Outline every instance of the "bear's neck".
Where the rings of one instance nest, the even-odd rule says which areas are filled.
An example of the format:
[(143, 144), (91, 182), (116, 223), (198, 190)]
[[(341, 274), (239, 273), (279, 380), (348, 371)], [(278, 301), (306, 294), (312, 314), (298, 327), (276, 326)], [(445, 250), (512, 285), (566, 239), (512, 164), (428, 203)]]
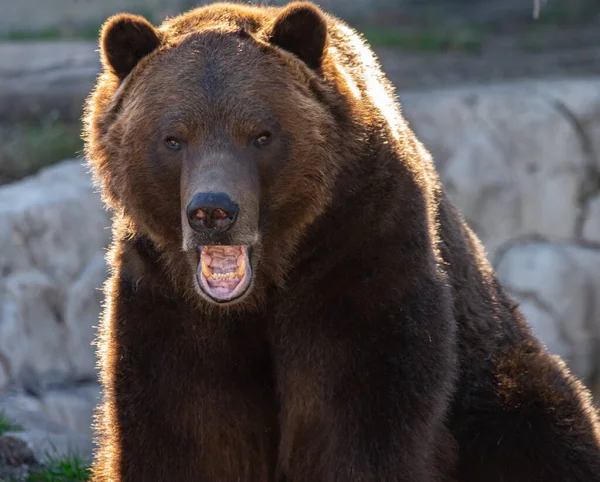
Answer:
[[(415, 177), (403, 160), (401, 152), (390, 145), (379, 140), (375, 133), (372, 139), (366, 144), (360, 155), (345, 163), (336, 182), (332, 200), (325, 212), (314, 221), (299, 246), (296, 258), (299, 264), (318, 257), (327, 258), (330, 263), (356, 253), (364, 253), (369, 244), (378, 244), (383, 238), (401, 235), (402, 224), (414, 223), (423, 224), (427, 221), (414, 216), (417, 212), (425, 212), (423, 194)], [(393, 221), (404, 219), (404, 223)]]

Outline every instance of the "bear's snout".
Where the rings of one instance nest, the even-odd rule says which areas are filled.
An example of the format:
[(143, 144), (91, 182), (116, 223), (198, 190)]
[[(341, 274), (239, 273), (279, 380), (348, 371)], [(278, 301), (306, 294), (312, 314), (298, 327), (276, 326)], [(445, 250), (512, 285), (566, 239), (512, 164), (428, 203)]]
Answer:
[(194, 231), (204, 234), (216, 234), (227, 230), (235, 223), (239, 210), (238, 204), (233, 201), (228, 194), (221, 192), (201, 192), (195, 194), (186, 209), (186, 213), (189, 225)]

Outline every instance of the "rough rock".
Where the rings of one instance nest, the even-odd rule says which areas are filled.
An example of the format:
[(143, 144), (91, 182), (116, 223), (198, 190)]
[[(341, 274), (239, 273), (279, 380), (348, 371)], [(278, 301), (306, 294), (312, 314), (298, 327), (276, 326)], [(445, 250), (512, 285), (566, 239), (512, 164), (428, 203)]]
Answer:
[(0, 435), (0, 481), (7, 480), (7, 481), (20, 480), (24, 479), (28, 476), (30, 468), (35, 467), (39, 465), (31, 446), (24, 440), (11, 434)]
[(92, 347), (93, 327), (100, 311), (101, 293), (97, 290), (102, 287), (105, 277), (102, 255), (109, 240), (109, 215), (102, 207), (99, 196), (92, 188), (88, 173), (79, 161), (69, 161), (43, 171), (38, 176), (0, 188), (0, 244), (0, 336), (0, 388), (11, 382), (44, 378), (60, 379), (94, 377), (95, 371)]
[(75, 156), (81, 148), (80, 134), (81, 126), (82, 106), (92, 87), (100, 68), (99, 56), (94, 42), (80, 41), (75, 42), (53, 41), (49, 42), (0, 42), (0, 140), (2, 147), (0, 151), (0, 183), (10, 182), (32, 174), (44, 167), (66, 158)]
[(583, 223), (582, 234), (584, 240), (595, 243), (600, 243), (600, 195), (599, 195), (588, 201), (587, 208), (586, 218)]
[(8, 436), (0, 437), (0, 463), (6, 465), (17, 467), (23, 464), (30, 464), (35, 462), (35, 456), (33, 452), (26, 442), (16, 437), (10, 435)]
[(99, 56), (94, 42), (84, 41), (71, 42), (61, 41), (50, 42), (12, 43), (0, 43), (0, 122), (19, 122), (35, 120), (43, 122), (68, 121), (77, 121), (81, 118), (83, 102), (89, 93), (100, 69)]
[(492, 259), (503, 245), (516, 239), (537, 237), (554, 241), (568, 241), (582, 237), (584, 228), (592, 232), (595, 221), (590, 219), (589, 194), (600, 188), (600, 177), (594, 176), (598, 157), (592, 145), (592, 137), (586, 126), (600, 123), (600, 79), (562, 81), (525, 82), (487, 87), (467, 87), (423, 93), (411, 93), (401, 96), (404, 111), (416, 132), (434, 155), (449, 196), (463, 211), (466, 217), (482, 239)]
[(16, 423), (22, 430), (10, 433), (10, 435), (27, 443), (34, 455), (36, 460), (42, 462), (49, 456), (60, 457), (76, 455), (87, 461), (91, 459), (94, 445), (89, 436), (83, 435), (49, 419), (42, 414), (13, 407), (6, 407), (5, 416)]
[(563, 357), (571, 369), (591, 385), (595, 385), (598, 381), (600, 366), (600, 304), (597, 299), (600, 291), (600, 250), (583, 247), (573, 244), (541, 242), (515, 243), (500, 254), (497, 268), (499, 277), (509, 291), (520, 303), (523, 311), (534, 331), (546, 345), (550, 351)]
[[(70, 361), (71, 374), (76, 378), (85, 378), (94, 373), (97, 361), (94, 350), (90, 343), (95, 338), (95, 329), (98, 324), (100, 311), (104, 296), (101, 289), (108, 274), (107, 273), (104, 249), (94, 255), (74, 282), (68, 288), (64, 313), (64, 321), (69, 337), (66, 341), (66, 348)], [(105, 228), (104, 241), (107, 230)]]
[(435, 91), (408, 93), (400, 96), (405, 114), (418, 135), (434, 156), (447, 192), (482, 239), (502, 281), (518, 301), (534, 331), (552, 352), (564, 357), (570, 368), (600, 396), (600, 306), (596, 300), (600, 287), (600, 78), (503, 83), (492, 87), (469, 86)]
[(0, 435), (0, 481), (28, 481), (33, 473), (46, 470), (51, 460), (60, 460), (77, 456), (84, 464), (89, 462), (93, 451), (92, 432), (90, 426), (93, 410), (98, 401), (99, 387), (95, 382), (84, 385), (60, 389), (56, 388), (48, 390), (38, 396), (23, 393), (13, 394), (0, 400), (0, 415), (11, 423), (10, 431)]
[(18, 392), (5, 397), (0, 403), (0, 407), (9, 410), (13, 409), (39, 413), (51, 421), (60, 424), (77, 433), (90, 437), (92, 437), (91, 424), (95, 410), (100, 400), (101, 394), (100, 386), (96, 381), (72, 386), (41, 388), (37, 394)]

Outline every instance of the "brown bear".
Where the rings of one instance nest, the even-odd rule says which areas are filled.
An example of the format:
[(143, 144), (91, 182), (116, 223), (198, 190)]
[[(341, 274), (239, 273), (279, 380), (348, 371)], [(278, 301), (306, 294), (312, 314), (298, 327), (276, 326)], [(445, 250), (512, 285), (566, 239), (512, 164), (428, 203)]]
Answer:
[(168, 19), (158, 29), (141, 17), (123, 14), (108, 19), (100, 34), (103, 72), (87, 105), (86, 152), (114, 218), (106, 307), (98, 341), (104, 397), (97, 424), (99, 448), (93, 465), (94, 481), (184, 482), (188, 481), (387, 482), (583, 482), (600, 481), (600, 440), (597, 417), (586, 389), (534, 337), (515, 304), (499, 284), (477, 238), (445, 196), (431, 158), (402, 118), (397, 100), (372, 51), (352, 28), (309, 3), (294, 3), (282, 8), (218, 3)]

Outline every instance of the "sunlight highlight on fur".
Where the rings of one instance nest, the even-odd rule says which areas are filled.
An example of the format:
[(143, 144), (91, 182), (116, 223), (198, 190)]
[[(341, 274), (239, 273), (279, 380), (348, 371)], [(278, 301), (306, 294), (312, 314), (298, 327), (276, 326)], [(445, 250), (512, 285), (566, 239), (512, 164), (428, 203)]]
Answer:
[(350, 28), (340, 23), (338, 27), (345, 37), (349, 44), (358, 55), (361, 62), (361, 68), (365, 84), (368, 92), (373, 102), (381, 111), (389, 125), (392, 134), (395, 140), (399, 140), (400, 136), (398, 126), (402, 124), (401, 115), (388, 89), (385, 85), (381, 77), (379, 64), (371, 50), (365, 44), (361, 38)]

